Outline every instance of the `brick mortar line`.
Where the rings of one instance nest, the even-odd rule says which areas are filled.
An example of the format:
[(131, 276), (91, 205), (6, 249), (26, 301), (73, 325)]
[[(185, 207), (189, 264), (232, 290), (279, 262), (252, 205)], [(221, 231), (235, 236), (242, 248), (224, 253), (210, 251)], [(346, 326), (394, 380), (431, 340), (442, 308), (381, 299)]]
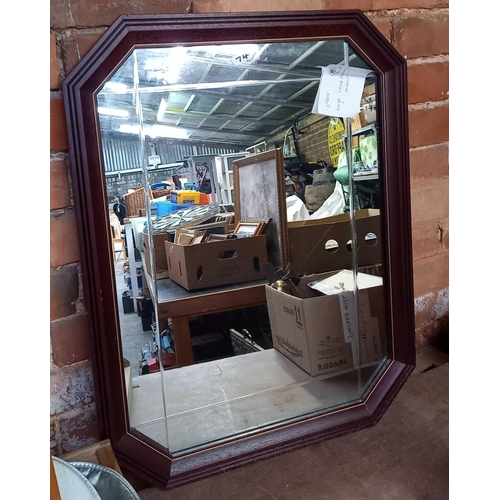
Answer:
[[(78, 278), (80, 278), (80, 273), (78, 268), (79, 268), (80, 261), (77, 261), (50, 268), (51, 271), (59, 271), (59, 270), (71, 267), (77, 267), (78, 273)], [(63, 317), (66, 318), (72, 316), (77, 313), (73, 314), (68, 316)], [(56, 319), (60, 319), (62, 318), (58, 318)], [(80, 297), (81, 296), (77, 297), (80, 298)]]
[(110, 26), (99, 26), (95, 27), (80, 27), (50, 29), (50, 33), (56, 36), (56, 41), (64, 41), (69, 38), (76, 34), (80, 35), (89, 34), (89, 35), (96, 34), (104, 34), (108, 30)]
[[(413, 263), (416, 263), (426, 259), (431, 258), (438, 256), (439, 256), (445, 253), (449, 253), (449, 249), (440, 248), (439, 250), (432, 254), (427, 256), (415, 259), (413, 259)], [(436, 220), (440, 219), (439, 216)]]
[(54, 425), (54, 438), (56, 446), (55, 447), (55, 454), (58, 455), (62, 454), (62, 441), (60, 429), (60, 424), (59, 420), (58, 415), (51, 415), (50, 417), (52, 421), (53, 419)]
[(449, 7), (438, 7), (436, 8), (431, 7), (427, 8), (416, 8), (412, 9), (408, 8), (392, 9), (385, 9), (373, 11), (368, 11), (364, 12), (371, 21), (371, 18), (390, 18), (405, 17), (415, 15), (423, 15), (427, 17), (431, 17), (435, 15), (444, 14), (449, 14)]
[(69, 157), (68, 153), (60, 152), (51, 152), (50, 155), (50, 162), (52, 163), (59, 162), (63, 161), (63, 162), (67, 163), (69, 159)]
[(441, 54), (439, 55), (426, 56), (410, 59), (406, 59), (408, 67), (426, 64), (445, 63), (449, 63), (449, 54)]
[[(63, 60), (62, 52), (62, 48), (56, 35), (55, 34), (56, 52), (57, 63), (59, 68), (58, 83), (58, 88), (60, 88), (61, 83), (65, 77), (64, 67)], [(54, 89), (52, 90), (56, 90), (58, 89)]]
[(86, 312), (86, 311), (78, 311), (73, 314), (68, 316), (60, 317), (62, 318), (57, 318), (50, 320), (50, 324), (57, 323), (61, 323), (67, 321), (74, 320), (72, 319), (77, 319), (80, 317), (86, 317), (88, 316)]
[(66, 207), (60, 208), (50, 210), (50, 214), (51, 218), (57, 218), (64, 215), (68, 212), (75, 212), (74, 207), (70, 206)]
[(84, 365), (89, 365), (87, 366), (91, 367), (91, 361), (92, 360), (88, 359), (86, 360), (82, 360), (68, 365), (60, 366), (54, 364), (50, 368), (50, 375), (54, 375), (61, 371), (67, 371), (72, 368), (75, 367), (84, 367)]
[[(432, 259), (439, 256), (444, 256), (442, 255), (448, 254), (449, 256), (449, 249), (443, 249), (443, 251), (437, 254), (435, 254), (431, 256), (421, 258), (413, 261), (413, 263), (421, 262), (425, 260)], [(449, 287), (445, 287), (443, 290), (447, 288)]]
[(84, 414), (86, 413), (86, 409), (95, 410), (95, 402), (91, 402), (91, 403), (75, 408), (73, 408), (64, 412), (59, 413), (54, 415), (55, 418), (60, 417), (63, 415), (67, 415), (71, 418), (83, 413)]
[(439, 101), (427, 101), (420, 103), (410, 104), (408, 107), (409, 111), (419, 110), (426, 109), (433, 109), (437, 107), (444, 107), (449, 105), (449, 99), (448, 97), (444, 99)]
[(428, 145), (412, 147), (410, 148), (410, 152), (415, 151), (423, 150), (432, 148), (437, 147), (443, 146), (444, 145), (448, 145), (449, 147), (449, 141), (444, 141), (442, 142)]

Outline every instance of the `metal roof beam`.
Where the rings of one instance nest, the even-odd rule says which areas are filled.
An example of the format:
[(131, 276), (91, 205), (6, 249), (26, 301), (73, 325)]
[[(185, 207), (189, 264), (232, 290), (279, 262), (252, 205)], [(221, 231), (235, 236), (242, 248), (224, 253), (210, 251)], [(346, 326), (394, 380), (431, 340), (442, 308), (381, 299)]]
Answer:
[[(199, 131), (203, 131), (215, 133), (220, 132), (220, 128), (216, 127), (199, 126), (193, 125), (187, 125), (181, 124), (179, 128), (191, 132), (199, 130)], [(257, 137), (258, 138), (262, 137), (263, 132), (245, 132), (241, 132), (241, 133), (247, 136)], [(144, 119), (144, 124), (151, 125), (158, 124), (155, 120)], [(239, 134), (240, 132), (239, 130), (228, 130), (224, 132), (232, 135), (235, 134)]]
[[(290, 102), (282, 99), (264, 98), (259, 98), (259, 104), (274, 106), (278, 105), (287, 106), (303, 109), (311, 108), (311, 103), (302, 101), (298, 101)], [(196, 92), (201, 95), (205, 95), (222, 98), (227, 100), (244, 101), (247, 105), (249, 97), (229, 95), (225, 94), (221, 92), (209, 90), (204, 90)]]
[[(261, 65), (245, 64), (239, 64), (237, 67), (243, 69), (253, 70), (263, 72), (269, 72), (281, 74), (318, 77), (318, 70), (302, 68), (300, 69), (293, 68), (289, 69), (287, 65), (271, 64), (266, 64)], [(235, 66), (231, 60), (224, 60), (191, 55), (186, 55), (190, 60), (197, 61), (220, 66), (227, 66), (235, 68)]]
[[(312, 46), (293, 61), (287, 66), (286, 70), (288, 71), (292, 70), (305, 59), (312, 54), (324, 44), (327, 42), (325, 41), (319, 41)], [(313, 81), (297, 92), (291, 96), (286, 100), (287, 102), (292, 100), (299, 96), (308, 90), (318, 82)], [(258, 118), (253, 121), (258, 121), (264, 119), (268, 115), (277, 110), (282, 105), (276, 105), (267, 112), (262, 115)], [(261, 103), (261, 97), (264, 95), (276, 85), (276, 83), (271, 83), (264, 89), (259, 93), (258, 98)], [(285, 70), (278, 78), (278, 80), (284, 80), (288, 73)], [(251, 101), (244, 106), (245, 109), (249, 107), (255, 101)]]
[[(201, 118), (211, 117), (214, 118), (222, 118), (231, 120), (237, 122), (245, 122), (245, 124), (250, 120), (255, 120), (258, 118), (245, 117), (241, 117), (235, 114), (235, 115), (224, 113), (217, 113), (210, 116), (207, 112), (189, 111), (187, 112), (166, 110), (163, 114), (184, 117), (188, 117), (197, 116)], [(279, 125), (283, 122), (281, 120), (265, 119), (259, 120), (260, 123), (275, 126)]]

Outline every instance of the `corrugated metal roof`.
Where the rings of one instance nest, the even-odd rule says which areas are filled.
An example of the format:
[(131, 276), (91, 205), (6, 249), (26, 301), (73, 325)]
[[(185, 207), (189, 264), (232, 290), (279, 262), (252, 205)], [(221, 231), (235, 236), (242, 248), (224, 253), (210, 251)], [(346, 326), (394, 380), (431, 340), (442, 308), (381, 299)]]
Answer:
[[(126, 123), (139, 124), (137, 104), (140, 99), (143, 122), (145, 127), (155, 124), (167, 125), (186, 132), (187, 139), (223, 142), (245, 148), (289, 127), (293, 119), (310, 114), (316, 94), (322, 66), (343, 62), (344, 52), (343, 42), (339, 40), (322, 41), (215, 46), (153, 48), (139, 48), (118, 69), (98, 95), (98, 106), (128, 111), (129, 118), (102, 116), (101, 125), (104, 131), (117, 131)], [(366, 63), (351, 50), (350, 65), (367, 68)], [(249, 53), (250, 60), (239, 60), (235, 58)], [(124, 93), (116, 93), (118, 87), (125, 89)], [(134, 77), (138, 83), (134, 88)]]

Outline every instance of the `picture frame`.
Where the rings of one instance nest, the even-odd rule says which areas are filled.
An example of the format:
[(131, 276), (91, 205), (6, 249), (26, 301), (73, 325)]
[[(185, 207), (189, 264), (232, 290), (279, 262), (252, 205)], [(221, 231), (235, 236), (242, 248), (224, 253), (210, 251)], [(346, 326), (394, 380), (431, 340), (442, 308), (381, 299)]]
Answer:
[(208, 231), (204, 231), (199, 234), (195, 234), (191, 241), (191, 245), (203, 243), (203, 242), (207, 241), (208, 238), (210, 234)]
[(276, 268), (285, 268), (289, 261), (288, 236), (286, 209), (286, 199), (284, 165), (282, 148), (278, 148), (233, 161), (234, 188), (235, 196), (234, 205), (236, 226), (240, 221), (257, 220), (271, 221), (266, 225), (266, 237), (269, 260)]
[(263, 227), (263, 223), (256, 221), (239, 221), (236, 226), (234, 232), (236, 234), (249, 234), (252, 236), (256, 236), (261, 234)]
[(174, 243), (180, 245), (191, 245), (205, 242), (210, 235), (209, 231), (205, 230), (194, 230), (190, 228), (178, 228), (176, 230)]

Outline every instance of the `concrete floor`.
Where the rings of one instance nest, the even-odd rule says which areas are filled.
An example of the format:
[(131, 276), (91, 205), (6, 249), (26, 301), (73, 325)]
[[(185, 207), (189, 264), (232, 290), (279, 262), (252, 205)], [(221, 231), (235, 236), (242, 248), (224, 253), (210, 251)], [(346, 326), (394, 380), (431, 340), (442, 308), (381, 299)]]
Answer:
[(416, 369), (379, 423), (374, 427), (287, 453), (170, 490), (161, 490), (151, 487), (137, 491), (142, 500), (241, 500), (445, 500), (449, 498), (448, 423), (448, 383), (449, 371), (446, 356), (431, 352), (435, 359), (430, 363), (428, 353), (420, 352)]
[(143, 332), (141, 319), (136, 312), (124, 314), (123, 308), (122, 295), (123, 291), (128, 290), (127, 284), (124, 277), (123, 265), (125, 261), (121, 257), (115, 264), (115, 271), (117, 291), (117, 298), (119, 311), (123, 356), (130, 362), (133, 376), (139, 375), (139, 363), (142, 357), (141, 350), (142, 347), (152, 343), (153, 339), (153, 331)]

